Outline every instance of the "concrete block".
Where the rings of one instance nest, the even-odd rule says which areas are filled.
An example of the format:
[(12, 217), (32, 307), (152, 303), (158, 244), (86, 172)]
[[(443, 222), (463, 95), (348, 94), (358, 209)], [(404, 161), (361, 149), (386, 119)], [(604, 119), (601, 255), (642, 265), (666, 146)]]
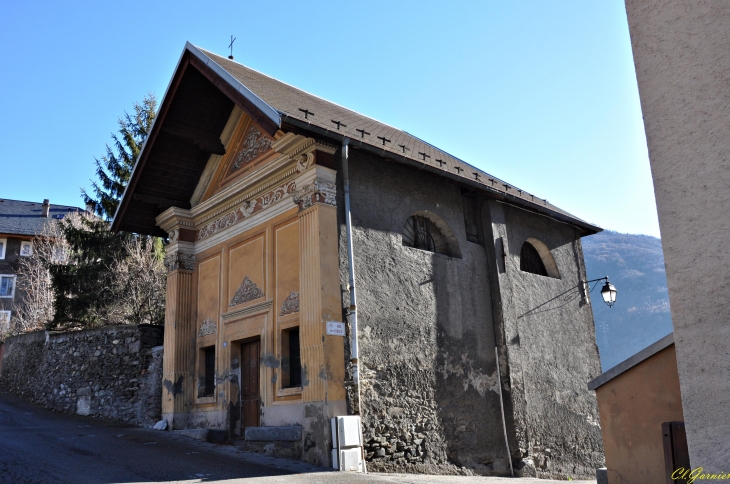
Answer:
[(77, 401), (77, 409), (76, 413), (79, 415), (86, 416), (90, 415), (91, 400), (91, 396), (80, 396)]
[(294, 426), (280, 426), (258, 427), (248, 427), (245, 431), (245, 439), (248, 441), (264, 441), (268, 442), (279, 441), (295, 442), (301, 440), (302, 430), (301, 426), (296, 425)]

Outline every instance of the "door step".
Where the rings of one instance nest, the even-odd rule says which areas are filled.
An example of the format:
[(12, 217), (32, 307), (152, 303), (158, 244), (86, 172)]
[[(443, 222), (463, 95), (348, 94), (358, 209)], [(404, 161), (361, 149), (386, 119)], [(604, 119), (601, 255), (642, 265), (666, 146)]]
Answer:
[(302, 426), (293, 426), (248, 427), (245, 431), (245, 439), (233, 441), (233, 444), (243, 450), (274, 456), (300, 460), (302, 456)]

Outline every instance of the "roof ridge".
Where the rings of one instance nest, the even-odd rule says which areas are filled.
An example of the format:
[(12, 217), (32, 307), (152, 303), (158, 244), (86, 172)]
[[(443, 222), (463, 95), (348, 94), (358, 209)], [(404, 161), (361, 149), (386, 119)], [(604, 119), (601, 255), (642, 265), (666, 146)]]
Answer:
[[(347, 107), (319, 96), (253, 68), (231, 59), (228, 59), (215, 53), (197, 46), (195, 47), (209, 56), (213, 56), (226, 61), (234, 63), (248, 70), (267, 78), (289, 87), (295, 90), (316, 98), (324, 102), (332, 104), (340, 108), (373, 121), (410, 136), (427, 145), (433, 149), (442, 153), (501, 183), (515, 186), (500, 178), (495, 176), (488, 172), (471, 164), (458, 157), (407, 131), (384, 122), (370, 116), (366, 115)], [(210, 59), (224, 69), (215, 59)], [(280, 112), (284, 112), (276, 108), (273, 108)]]
[[(336, 103), (228, 58), (187, 43), (198, 52), (201, 60), (204, 58), (231, 78), (230, 83), (234, 81), (248, 91), (280, 117), (285, 116), (289, 118), (288, 123), (306, 122), (307, 127), (316, 127), (330, 133), (350, 138), (354, 141), (358, 141), (367, 147), (396, 155), (469, 183), (473, 183), (486, 190), (494, 190), (508, 197), (513, 197), (541, 210), (545, 209), (570, 219), (572, 223), (586, 224), (591, 232), (601, 229), (552, 204), (547, 200), (491, 174), (487, 171), (463, 160), (440, 148), (406, 131)], [(307, 120), (307, 109), (301, 109), (301, 101), (293, 102), (291, 98), (308, 98), (311, 107), (317, 106), (325, 111), (326, 115), (343, 116), (339, 119), (355, 118), (362, 129), (355, 130), (351, 127), (343, 131), (339, 130), (341, 124), (336, 121), (338, 133), (322, 119)], [(371, 139), (365, 140), (352, 133), (353, 130), (361, 133), (364, 139), (365, 130), (371, 128), (390, 134), (393, 140), (403, 141), (403, 154), (392, 145), (386, 147), (385, 143), (392, 140), (383, 138), (382, 147)], [(302, 116), (296, 111), (297, 107), (306, 114)], [(449, 169), (450, 164), (459, 165), (453, 167), (455, 174)], [(433, 159), (441, 153), (443, 159)], [(423, 149), (424, 153), (415, 148)]]
[[(0, 197), (0, 201), (5, 202), (13, 202), (22, 203), (37, 204), (42, 205), (43, 203), (42, 201), (40, 202), (31, 201), (27, 200), (20, 200), (5, 198)], [(62, 207), (77, 208), (81, 208), (76, 206), (70, 205), (54, 204), (49, 201), (49, 204), (53, 206), (53, 205)]]
[[(316, 98), (363, 117), (386, 126), (395, 130), (401, 131), (412, 136), (404, 130), (364, 114), (320, 96), (307, 91), (255, 69), (234, 60), (229, 59), (196, 46), (196, 47), (207, 55), (209, 54), (214, 56), (237, 64), (242, 67), (294, 89)], [(216, 62), (222, 69), (224, 67)]]

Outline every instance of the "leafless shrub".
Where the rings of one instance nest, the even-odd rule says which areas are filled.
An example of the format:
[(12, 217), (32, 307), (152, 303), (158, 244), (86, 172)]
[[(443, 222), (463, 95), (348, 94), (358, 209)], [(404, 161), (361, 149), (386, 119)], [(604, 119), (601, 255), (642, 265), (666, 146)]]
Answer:
[[(53, 309), (54, 295), (49, 268), (51, 264), (67, 265), (69, 246), (56, 220), (50, 220), (33, 241), (33, 248), (31, 256), (18, 258), (17, 282), (18, 302), (9, 325), (3, 333), (0, 327), (0, 340), (6, 336), (43, 329), (46, 323), (53, 318)], [(76, 226), (80, 225), (81, 214), (71, 213), (66, 216), (66, 221)]]
[[(109, 303), (90, 308), (93, 320), (105, 325), (132, 324), (164, 324), (166, 281), (166, 271), (164, 265), (164, 249), (161, 240), (142, 236), (130, 236), (124, 243), (123, 249), (106, 269), (111, 277), (105, 279), (115, 281), (107, 287), (98, 288), (100, 294), (93, 296), (103, 298)], [(32, 256), (20, 258), (17, 276), (17, 288), (18, 300), (10, 323), (6, 325), (0, 320), (0, 341), (8, 336), (47, 328), (54, 317), (54, 301), (56, 296), (52, 283), (51, 266), (74, 265), (79, 263), (59, 223), (54, 222), (46, 224), (42, 232), (34, 239)], [(80, 230), (86, 230), (82, 220), (89, 215), (69, 214), (64, 221)], [(85, 324), (67, 325), (65, 329), (83, 329)]]
[(161, 242), (157, 239), (140, 236), (136, 236), (125, 242), (124, 256), (118, 258), (112, 269), (116, 275), (117, 285), (116, 291), (118, 300), (116, 308), (127, 324), (163, 324), (165, 307), (166, 275), (163, 259)]

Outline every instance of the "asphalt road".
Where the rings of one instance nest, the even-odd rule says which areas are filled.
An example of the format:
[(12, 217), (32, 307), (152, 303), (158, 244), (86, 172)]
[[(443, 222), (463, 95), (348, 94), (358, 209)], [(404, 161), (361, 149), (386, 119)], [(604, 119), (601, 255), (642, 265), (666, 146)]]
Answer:
[(240, 483), (284, 484), (377, 483), (425, 484), (446, 483), (515, 484), (519, 483), (548, 484), (553, 481), (526, 479), (388, 474), (345, 474), (295, 461), (280, 459), (242, 451), (232, 445), (216, 445), (198, 441), (170, 432), (161, 432), (108, 421), (52, 412), (0, 391), (0, 483), (24, 484), (47, 483), (209, 483), (218, 482), (227, 484)]

